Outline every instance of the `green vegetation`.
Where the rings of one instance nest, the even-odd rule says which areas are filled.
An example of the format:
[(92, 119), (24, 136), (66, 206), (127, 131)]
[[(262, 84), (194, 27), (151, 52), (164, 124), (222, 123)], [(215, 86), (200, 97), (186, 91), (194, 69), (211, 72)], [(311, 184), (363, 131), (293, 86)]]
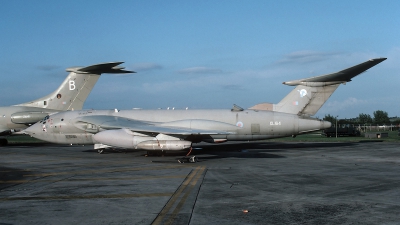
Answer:
[(400, 136), (398, 136), (398, 131), (379, 131), (383, 133), (388, 133), (389, 137), (377, 139), (375, 138), (365, 138), (365, 134), (361, 132), (361, 136), (357, 137), (326, 137), (319, 132), (312, 133), (308, 134), (300, 135), (294, 138), (290, 137), (281, 138), (277, 139), (270, 139), (266, 141), (273, 142), (357, 142), (372, 141), (393, 142), (400, 142)]
[(358, 118), (359, 120), (360, 125), (361, 124), (372, 124), (373, 122), (373, 121), (370, 115), (361, 113), (361, 115), (360, 113)]
[(368, 114), (360, 113), (358, 117), (354, 118), (346, 118), (344, 119), (337, 116), (336, 117), (332, 115), (328, 114), (324, 116), (323, 120), (331, 122), (333, 126), (337, 123), (342, 125), (349, 124), (365, 126), (380, 126), (384, 125), (389, 126), (399, 126), (400, 124), (400, 118), (396, 116), (394, 117), (389, 117), (387, 112), (380, 110), (378, 110), (373, 112), (373, 118), (372, 116)]
[(16, 136), (10, 136), (2, 137), (0, 138), (5, 138), (7, 139), (9, 144), (23, 144), (40, 143), (47, 143), (47, 142), (33, 138), (29, 136), (25, 135), (20, 135)]
[(389, 121), (388, 113), (384, 111), (380, 110), (378, 110), (373, 113), (374, 115), (374, 123), (377, 124), (390, 124), (390, 119)]
[(326, 116), (323, 118), (324, 121), (328, 121), (332, 123), (333, 124), (337, 123), (336, 122), (336, 120), (337, 118), (329, 114), (328, 115), (324, 115)]

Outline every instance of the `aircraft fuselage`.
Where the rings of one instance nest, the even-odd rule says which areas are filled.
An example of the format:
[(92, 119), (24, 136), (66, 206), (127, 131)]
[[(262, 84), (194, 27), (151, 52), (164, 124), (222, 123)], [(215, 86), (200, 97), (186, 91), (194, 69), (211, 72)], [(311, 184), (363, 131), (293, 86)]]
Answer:
[[(79, 122), (80, 117), (99, 115), (104, 115), (117, 117), (121, 117), (137, 121), (150, 122), (156, 124), (170, 127), (190, 129), (200, 129), (227, 130), (229, 134), (197, 135), (188, 135), (183, 139), (194, 142), (207, 141), (205, 142), (245, 141), (260, 140), (280, 137), (291, 136), (323, 129), (330, 127), (332, 123), (312, 118), (301, 118), (296, 115), (270, 111), (259, 111), (253, 110), (233, 111), (226, 109), (224, 110), (122, 110), (118, 112), (114, 110), (89, 110), (62, 112), (52, 115), (44, 121), (36, 124), (26, 130), (32, 137), (51, 142), (69, 144), (94, 144), (93, 135), (104, 130), (102, 127), (102, 121), (92, 124)], [(154, 140), (154, 137), (148, 136), (149, 140)], [(196, 121), (201, 121), (201, 123), (196, 123)]]
[(0, 107), (0, 133), (5, 132), (5, 136), (10, 133), (7, 131), (13, 130), (17, 131), (20, 130), (25, 129), (29, 126), (39, 121), (49, 114), (51, 113), (60, 112), (60, 110), (55, 110), (43, 108), (23, 106), (8, 106), (4, 107)]

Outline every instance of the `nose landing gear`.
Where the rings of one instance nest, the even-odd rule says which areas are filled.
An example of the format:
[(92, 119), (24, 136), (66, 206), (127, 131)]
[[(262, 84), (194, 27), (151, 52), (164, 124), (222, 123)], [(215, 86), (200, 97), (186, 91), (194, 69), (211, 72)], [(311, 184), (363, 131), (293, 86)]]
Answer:
[(192, 150), (192, 148), (191, 146), (189, 153), (188, 151), (187, 155), (179, 159), (178, 160), (179, 163), (186, 163), (184, 162), (194, 163), (198, 162), (198, 158), (195, 156), (189, 156)]

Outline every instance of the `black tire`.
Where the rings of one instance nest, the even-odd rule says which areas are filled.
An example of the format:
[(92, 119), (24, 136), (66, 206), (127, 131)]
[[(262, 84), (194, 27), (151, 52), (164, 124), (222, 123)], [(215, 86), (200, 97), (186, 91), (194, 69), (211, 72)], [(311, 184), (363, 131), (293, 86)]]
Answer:
[(0, 141), (0, 146), (4, 146), (8, 145), (8, 140), (3, 138), (1, 138)]

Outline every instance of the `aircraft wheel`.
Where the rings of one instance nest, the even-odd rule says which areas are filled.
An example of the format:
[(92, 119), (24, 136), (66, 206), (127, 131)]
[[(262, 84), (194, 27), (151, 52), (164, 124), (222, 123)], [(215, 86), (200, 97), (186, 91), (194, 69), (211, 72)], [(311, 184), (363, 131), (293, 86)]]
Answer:
[(197, 160), (196, 156), (193, 156), (189, 158), (189, 162), (194, 163), (198, 162), (197, 161)]
[(147, 155), (150, 156), (156, 156), (157, 153), (153, 151), (147, 151)]
[(8, 145), (8, 140), (3, 138), (1, 138), (0, 141), (0, 146), (4, 146)]
[(97, 150), (99, 154), (100, 154), (104, 153), (104, 149), (99, 149)]
[(183, 157), (179, 159), (178, 160), (179, 163), (183, 163), (190, 162), (190, 159), (186, 157)]

